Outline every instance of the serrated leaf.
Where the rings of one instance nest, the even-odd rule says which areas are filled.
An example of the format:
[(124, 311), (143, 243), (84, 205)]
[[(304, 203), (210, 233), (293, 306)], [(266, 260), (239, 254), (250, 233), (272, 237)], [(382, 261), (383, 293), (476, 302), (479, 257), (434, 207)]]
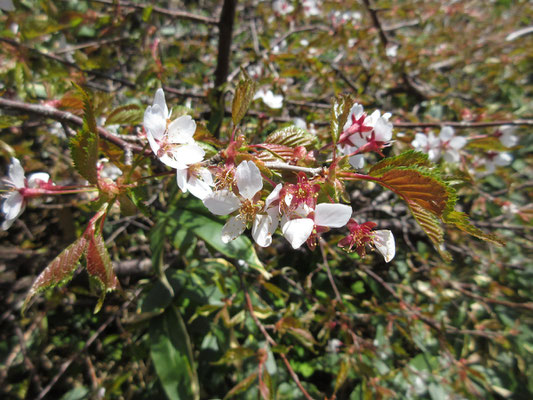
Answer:
[(503, 145), (498, 138), (493, 136), (488, 137), (475, 139), (469, 141), (466, 148), (473, 148), (485, 150), (505, 151), (509, 149)]
[(336, 378), (335, 382), (334, 393), (338, 393), (337, 392), (347, 379), (349, 370), (350, 370), (349, 365), (349, 363), (345, 360), (343, 360), (340, 365), (339, 371)]
[(84, 105), (84, 109), (83, 126), (76, 136), (71, 139), (70, 144), (71, 153), (75, 167), (82, 177), (84, 177), (90, 184), (98, 184), (97, 169), (99, 138), (91, 100), (88, 94), (76, 85), (82, 97)]
[(242, 119), (245, 115), (253, 99), (256, 89), (256, 83), (248, 77), (246, 75), (243, 80), (242, 78), (236, 88), (233, 100), (232, 107), (232, 119), (235, 126), (239, 124)]
[(447, 261), (451, 261), (451, 255), (443, 249), (443, 245), (444, 239), (443, 235), (444, 233), (439, 220), (437, 217), (416, 203), (414, 203), (409, 205), (410, 211), (420, 226), (428, 236), (441, 256)]
[(190, 338), (181, 315), (176, 307), (172, 306), (167, 309), (164, 314), (151, 320), (149, 332), (150, 340), (150, 353), (158, 376), (167, 396), (171, 400), (190, 399), (200, 399), (200, 392), (197, 373), (195, 368)]
[(88, 244), (85, 237), (83, 235), (61, 252), (44, 270), (36, 279), (32, 285), (25, 300), (21, 311), (24, 312), (31, 299), (38, 293), (50, 288), (63, 285), (70, 281), (73, 273), (77, 267), (80, 259), (85, 252)]
[(98, 312), (102, 304), (107, 292), (117, 289), (119, 285), (118, 280), (113, 270), (111, 261), (101, 234), (98, 234), (88, 239), (87, 254), (87, 269), (89, 276), (95, 278), (102, 288), (102, 293), (95, 312)]
[(22, 124), (25, 119), (28, 117), (24, 116), (16, 116), (0, 115), (0, 129), (3, 129), (18, 126)]
[(106, 120), (105, 124), (106, 126), (115, 124), (122, 125), (136, 125), (142, 123), (144, 110), (141, 109), (141, 107), (135, 104), (126, 105), (120, 106), (111, 111)]
[(305, 130), (302, 129), (295, 126), (289, 126), (275, 131), (268, 135), (265, 141), (267, 143), (281, 145), (289, 147), (293, 147), (302, 146), (309, 150), (315, 148), (317, 141), (316, 137)]
[(331, 135), (333, 143), (336, 144), (338, 140), (344, 129), (344, 125), (346, 124), (351, 108), (355, 104), (355, 100), (349, 95), (340, 95), (334, 100), (331, 111), (330, 130)]
[[(175, 224), (172, 230), (181, 229), (186, 229), (190, 231), (216, 250), (225, 255), (231, 258), (244, 261), (249, 264), (252, 268), (257, 269), (266, 279), (270, 279), (271, 275), (264, 267), (258, 258), (253, 245), (249, 238), (243, 235), (228, 243), (222, 243), (221, 234), (223, 224), (217, 220), (192, 210), (182, 209), (174, 212), (170, 218), (174, 218)], [(167, 232), (167, 235), (174, 237), (174, 232)]]
[(455, 210), (445, 214), (444, 218), (444, 222), (455, 225), (459, 229), (471, 235), (483, 240), (488, 241), (494, 244), (501, 246), (505, 245), (505, 242), (504, 242), (494, 235), (485, 233), (470, 223), (469, 219), (467, 214)]
[(427, 154), (413, 150), (410, 150), (396, 156), (383, 159), (372, 166), (369, 171), (369, 175), (374, 176), (378, 176), (382, 174), (388, 170), (395, 167), (412, 167), (416, 166), (425, 167), (429, 167), (434, 166), (429, 160)]

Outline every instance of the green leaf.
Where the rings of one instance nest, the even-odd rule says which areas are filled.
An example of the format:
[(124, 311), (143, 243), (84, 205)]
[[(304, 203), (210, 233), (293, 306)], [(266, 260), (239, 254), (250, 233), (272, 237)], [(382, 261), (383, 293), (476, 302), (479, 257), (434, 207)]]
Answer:
[(355, 100), (349, 95), (339, 95), (335, 100), (332, 106), (331, 113), (330, 127), (330, 131), (333, 143), (336, 144), (338, 140), (344, 129), (344, 125), (346, 124), (351, 108), (355, 104)]
[(485, 233), (470, 223), (469, 219), (467, 214), (455, 210), (445, 214), (444, 218), (444, 222), (455, 225), (459, 229), (471, 235), (483, 240), (488, 241), (494, 244), (502, 246), (506, 243), (494, 235)]
[(242, 119), (245, 115), (253, 99), (256, 89), (256, 83), (248, 77), (245, 71), (243, 69), (244, 79), (241, 79), (237, 86), (233, 100), (232, 107), (232, 119), (235, 126), (239, 124)]
[(97, 169), (99, 138), (96, 123), (93, 111), (92, 101), (88, 94), (78, 86), (76, 86), (82, 95), (84, 106), (83, 126), (76, 136), (71, 139), (70, 144), (71, 152), (75, 167), (82, 177), (84, 177), (90, 184), (98, 184)]
[(98, 303), (95, 309), (95, 313), (99, 311), (103, 303), (103, 301), (107, 292), (117, 289), (119, 287), (119, 283), (113, 269), (111, 261), (101, 234), (98, 234), (88, 239), (87, 256), (87, 269), (89, 276), (96, 279), (102, 289), (102, 293)]
[(22, 308), (22, 313), (24, 313), (29, 302), (36, 294), (50, 288), (57, 286), (61, 286), (67, 283), (72, 277), (74, 271), (78, 265), (80, 259), (86, 251), (87, 245), (87, 240), (83, 235), (61, 252), (45, 269), (37, 278), (32, 285), (27, 295)]
[(150, 353), (157, 374), (167, 396), (171, 400), (196, 399), (200, 398), (200, 392), (198, 378), (194, 363), (191, 342), (184, 322), (181, 315), (176, 307), (172, 306), (167, 309), (164, 314), (151, 320), (149, 331), (150, 343)]
[(451, 255), (443, 249), (444, 236), (443, 236), (444, 232), (437, 217), (417, 204), (410, 204), (409, 207), (412, 214), (420, 226), (428, 236), (432, 242), (435, 248), (446, 261), (451, 261)]
[(156, 217), (156, 223), (150, 232), (150, 247), (152, 255), (151, 259), (154, 270), (160, 281), (170, 293), (171, 297), (175, 295), (172, 287), (168, 281), (166, 274), (164, 273), (163, 264), (164, 257), (163, 256), (167, 235), (167, 225), (169, 221), (169, 217), (168, 213), (158, 213)]
[(317, 139), (315, 136), (304, 130), (295, 126), (290, 126), (283, 128), (279, 129), (269, 134), (265, 140), (266, 143), (273, 144), (281, 145), (291, 147), (304, 146), (308, 150), (315, 148), (317, 143)]
[(203, 240), (209, 245), (221, 253), (231, 258), (244, 261), (249, 264), (252, 268), (257, 269), (267, 280), (272, 276), (264, 267), (258, 258), (253, 245), (249, 238), (243, 235), (228, 243), (223, 243), (221, 239), (221, 233), (223, 224), (217, 220), (193, 210), (181, 209), (183, 210), (177, 210), (169, 217), (175, 220), (174, 228), (169, 233), (167, 230), (167, 235), (174, 237), (176, 229), (187, 229), (199, 238)]
[(120, 106), (111, 111), (106, 120), (105, 124), (106, 126), (115, 124), (124, 125), (136, 125), (141, 123), (143, 119), (143, 115), (144, 111), (139, 105), (133, 104), (126, 105)]

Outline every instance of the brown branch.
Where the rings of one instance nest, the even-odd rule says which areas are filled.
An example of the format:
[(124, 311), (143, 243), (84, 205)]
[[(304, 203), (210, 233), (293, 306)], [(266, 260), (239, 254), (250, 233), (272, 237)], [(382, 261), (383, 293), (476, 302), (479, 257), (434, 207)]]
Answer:
[[(246, 287), (242, 273), (237, 265), (236, 267), (240, 281), (241, 285), (245, 298), (247, 309), (254, 322), (257, 327), (261, 332), (267, 341), (271, 346), (277, 346), (276, 342), (269, 334), (264, 326), (259, 320), (255, 314), (252, 302)], [(291, 377), (307, 400), (313, 400), (312, 398), (305, 389), (302, 385), (300, 379), (291, 366), (290, 363), (285, 354), (279, 352), (279, 355), (282, 359)]]
[(374, 26), (378, 31), (380, 39), (384, 47), (386, 48), (389, 42), (387, 35), (381, 23), (377, 14), (377, 11), (373, 8), (371, 7), (370, 2), (369, 0), (363, 0), (365, 7), (369, 13), (371, 17)]
[(326, 244), (325, 240), (321, 237), (319, 237), (318, 240), (323, 259), (323, 263), (327, 273), (328, 278), (335, 294), (336, 300), (341, 303), (342, 303), (342, 298), (339, 292), (330, 269), (329, 263), (327, 259), (327, 255), (326, 250), (325, 248)]
[(483, 302), (505, 306), (511, 308), (517, 308), (524, 309), (529, 311), (533, 311), (533, 303), (518, 303), (505, 300), (501, 300), (497, 299), (489, 298), (479, 295), (462, 288), (460, 284), (451, 284), (446, 286), (451, 287), (466, 296)]
[(281, 162), (273, 161), (275, 162), (265, 162), (264, 164), (266, 168), (291, 171), (296, 172), (303, 172), (314, 176), (320, 174), (323, 169), (322, 167), (314, 168), (310, 168), (293, 165), (286, 164)]
[[(79, 126), (83, 126), (83, 119), (69, 112), (56, 109), (52, 107), (35, 104), (26, 103), (14, 100), (9, 100), (4, 98), (0, 98), (0, 108), (10, 109), (25, 113), (30, 113), (53, 119), (62, 122), (67, 122)], [(104, 128), (102, 127), (97, 127), (98, 133), (102, 138), (112, 143), (125, 150), (141, 153), (143, 149), (141, 146), (132, 144), (113, 134)], [(150, 155), (152, 151), (146, 150), (144, 154)]]
[(139, 9), (143, 10), (147, 8), (152, 8), (152, 12), (167, 16), (178, 19), (183, 19), (203, 23), (210, 25), (214, 25), (218, 24), (218, 20), (210, 17), (199, 15), (184, 11), (170, 10), (150, 4), (136, 3), (131, 2), (122, 0), (123, 1), (111, 0), (89, 0), (92, 2), (115, 6)]
[(237, 0), (224, 0), (219, 22), (219, 36), (217, 60), (217, 65), (215, 73), (215, 87), (219, 87), (226, 82), (229, 72), (233, 28), (236, 11)]

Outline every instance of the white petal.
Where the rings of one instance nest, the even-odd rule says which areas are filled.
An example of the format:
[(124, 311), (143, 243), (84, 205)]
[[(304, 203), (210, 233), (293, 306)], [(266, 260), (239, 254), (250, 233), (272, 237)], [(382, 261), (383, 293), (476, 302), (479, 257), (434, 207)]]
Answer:
[(508, 153), (499, 153), (494, 159), (494, 163), (499, 166), (504, 166), (509, 165), (512, 161), (512, 156)]
[(15, 220), (22, 211), (22, 208), (24, 200), (23, 196), (17, 191), (13, 191), (8, 194), (3, 203), (2, 207), (2, 211), (4, 214), (6, 220)]
[(237, 196), (233, 193), (229, 191), (224, 189), (219, 191), (214, 192), (206, 197), (203, 201), (204, 205), (209, 209), (209, 211), (216, 215), (226, 215), (238, 209), (241, 204)]
[(11, 183), (17, 188), (21, 188), (25, 187), (25, 181), (24, 171), (21, 165), (19, 160), (15, 158), (11, 158), (11, 163), (8, 170), (8, 176)]
[(161, 146), (158, 144), (155, 138), (152, 134), (150, 130), (147, 130), (147, 138), (150, 146), (153, 152), (153, 153), (157, 155)]
[(208, 168), (201, 168), (198, 170), (198, 174), (201, 179), (207, 184), (210, 186), (213, 186), (214, 184), (213, 180), (212, 175)]
[(364, 167), (365, 161), (363, 155), (364, 154), (358, 154), (353, 156), (352, 155), (349, 159), (349, 162), (351, 166), (355, 169), (360, 169)]
[(227, 243), (235, 239), (243, 233), (246, 227), (245, 221), (239, 217), (231, 217), (224, 226), (222, 230), (222, 236), (221, 238), (222, 242)]
[(386, 120), (386, 119), (382, 117), (377, 120), (377, 121), (374, 127), (375, 137), (376, 141), (386, 142), (390, 141), (392, 138), (392, 131), (393, 127), (392, 123)]
[(178, 160), (174, 157), (173, 153), (171, 157), (167, 152), (160, 157), (159, 158), (160, 161), (166, 165), (172, 168), (177, 169), (186, 169), (189, 167), (188, 166), (179, 160)]
[(186, 143), (190, 143), (194, 142), (193, 137), (196, 130), (196, 124), (194, 120), (188, 115), (183, 115), (175, 120), (169, 124), (168, 131), (168, 141), (171, 143), (177, 143), (181, 144)]
[(298, 248), (308, 239), (312, 232), (314, 227), (314, 221), (308, 218), (301, 218), (290, 220), (282, 225), (282, 232), (284, 236), (290, 243), (294, 249)]
[(154, 97), (153, 106), (158, 106), (161, 111), (162, 115), (162, 116), (165, 120), (169, 117), (169, 113), (165, 98), (164, 92), (162, 88), (159, 88), (156, 92), (156, 93)]
[(172, 158), (173, 158), (180, 163), (185, 165), (189, 165), (197, 163), (203, 161), (205, 155), (205, 151), (198, 145), (194, 143), (195, 144), (188, 144), (177, 146), (172, 150)]
[(187, 179), (188, 177), (188, 169), (177, 169), (176, 172), (177, 182), (178, 186), (182, 191), (182, 192), (186, 193), (188, 189)]
[(352, 214), (352, 210), (351, 206), (346, 205), (337, 203), (334, 204), (330, 203), (322, 203), (317, 205), (315, 212), (315, 224), (318, 226), (324, 226), (334, 228), (339, 228), (346, 225)]
[(253, 161), (243, 161), (238, 165), (236, 172), (236, 179), (238, 188), (241, 195), (247, 199), (251, 199), (256, 193), (262, 189), (263, 183), (260, 171)]
[(147, 108), (144, 114), (144, 122), (143, 120), (144, 127), (148, 134), (152, 134), (155, 139), (161, 140), (166, 130), (166, 126), (167, 122), (163, 115), (161, 108), (157, 105), (147, 107)]
[(395, 254), (395, 242), (393, 234), (390, 230), (378, 230), (373, 232), (374, 236), (374, 245), (379, 253), (383, 256), (386, 262), (390, 262), (394, 258)]
[(279, 200), (279, 194), (283, 186), (281, 183), (279, 184), (278, 184), (268, 196), (265, 201), (265, 207), (268, 208), (273, 201)]
[(453, 148), (454, 149), (458, 150), (462, 148), (466, 145), (467, 141), (466, 138), (460, 136), (456, 136), (458, 137), (454, 137), (449, 143), (449, 146)]
[(213, 191), (210, 185), (201, 179), (193, 175), (188, 182), (188, 188), (191, 194), (200, 199), (200, 200), (204, 200), (207, 196), (213, 193)]
[(50, 177), (48, 173), (43, 172), (39, 172), (37, 173), (33, 173), (28, 176), (28, 187), (31, 188), (38, 188), (40, 184), (39, 183), (39, 182), (46, 183), (49, 181)]
[(460, 155), (458, 151), (453, 149), (448, 149), (450, 150), (445, 151), (443, 155), (444, 160), (450, 163), (458, 163), (460, 160)]
[(273, 217), (267, 214), (259, 214), (255, 217), (252, 229), (252, 235), (255, 241), (259, 246), (264, 247), (268, 247), (272, 242), (272, 235), (277, 228), (279, 221), (279, 217)]
[(425, 134), (421, 133), (417, 133), (415, 134), (415, 138), (411, 143), (411, 145), (417, 149), (420, 150), (424, 151), (424, 149), (428, 143), (428, 138)]
[(443, 141), (447, 141), (451, 140), (454, 136), (455, 133), (453, 128), (449, 126), (444, 126), (441, 130), (439, 136), (439, 138)]

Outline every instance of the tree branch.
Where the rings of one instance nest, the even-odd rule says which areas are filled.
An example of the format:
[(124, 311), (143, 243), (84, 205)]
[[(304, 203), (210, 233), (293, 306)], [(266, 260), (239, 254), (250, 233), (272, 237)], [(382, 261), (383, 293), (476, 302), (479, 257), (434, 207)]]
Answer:
[(233, 26), (235, 17), (237, 0), (224, 0), (219, 22), (218, 21), (219, 31), (219, 36), (217, 60), (217, 65), (215, 73), (215, 87), (218, 87), (225, 83), (228, 77), (231, 51)]
[(149, 4), (139, 3), (135, 3), (127, 1), (107, 0), (89, 0), (92, 2), (115, 6), (132, 8), (145, 10), (144, 9), (148, 8), (152, 8), (152, 12), (167, 16), (178, 19), (183, 19), (203, 23), (210, 25), (214, 25), (218, 24), (218, 20), (214, 18), (209, 17), (195, 14), (183, 11), (171, 10)]
[[(0, 98), (0, 108), (10, 109), (25, 113), (30, 113), (53, 119), (62, 122), (67, 122), (79, 126), (83, 126), (83, 119), (69, 112), (60, 110), (49, 106), (28, 103)], [(97, 127), (98, 133), (102, 138), (116, 145), (124, 150), (132, 151), (137, 153), (141, 153), (143, 149), (141, 146), (132, 144), (113, 134), (104, 128), (102, 127)], [(151, 155), (151, 151), (147, 150), (145, 152), (146, 155)]]

